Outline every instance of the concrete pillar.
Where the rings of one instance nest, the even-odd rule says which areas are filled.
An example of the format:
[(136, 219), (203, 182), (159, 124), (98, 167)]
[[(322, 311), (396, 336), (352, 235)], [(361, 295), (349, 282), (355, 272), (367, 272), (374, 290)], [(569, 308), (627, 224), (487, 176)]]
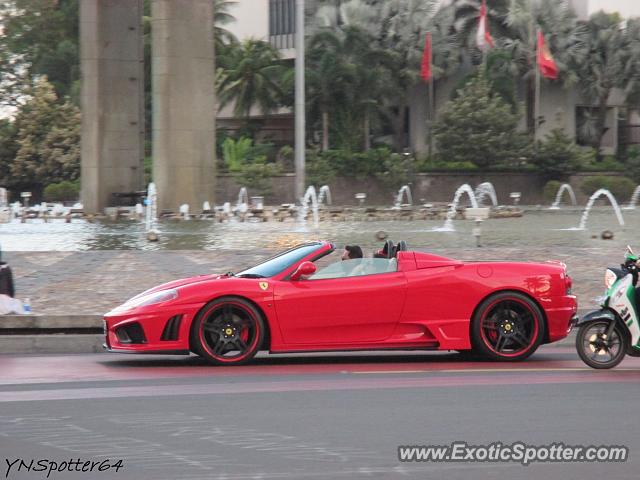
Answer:
[(144, 121), (143, 37), (142, 30), (143, 0), (81, 0), (80, 5), (80, 49), (82, 80), (81, 98), (82, 116), (81, 172), (82, 200), (85, 210), (90, 213), (100, 212), (112, 202), (112, 193), (137, 191), (143, 187)]
[(214, 75), (213, 8), (211, 0), (152, 0), (152, 58), (153, 110), (153, 175), (158, 191), (158, 203), (160, 210), (170, 210), (176, 212), (181, 204), (188, 203), (193, 212), (199, 211), (204, 201), (213, 203), (215, 190), (215, 108)]

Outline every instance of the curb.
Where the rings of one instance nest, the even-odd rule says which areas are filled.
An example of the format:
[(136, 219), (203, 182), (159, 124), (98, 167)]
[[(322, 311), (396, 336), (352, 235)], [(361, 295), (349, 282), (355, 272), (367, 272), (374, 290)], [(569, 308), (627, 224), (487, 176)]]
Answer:
[(0, 317), (0, 353), (7, 354), (44, 353), (55, 353), (59, 354), (74, 353), (94, 353), (102, 351), (103, 335), (102, 315), (5, 315)]

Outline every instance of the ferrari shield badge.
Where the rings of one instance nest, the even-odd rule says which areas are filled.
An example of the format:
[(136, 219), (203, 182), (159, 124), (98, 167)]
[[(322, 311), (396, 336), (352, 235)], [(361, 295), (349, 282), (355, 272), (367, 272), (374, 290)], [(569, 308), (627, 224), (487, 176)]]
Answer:
[(269, 286), (268, 282), (259, 282), (259, 285), (262, 290), (267, 290), (268, 286)]

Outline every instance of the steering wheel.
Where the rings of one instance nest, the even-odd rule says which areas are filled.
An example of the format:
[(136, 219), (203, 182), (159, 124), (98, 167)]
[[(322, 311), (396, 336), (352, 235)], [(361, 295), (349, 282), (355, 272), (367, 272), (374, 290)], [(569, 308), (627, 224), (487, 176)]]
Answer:
[(396, 253), (396, 248), (391, 240), (387, 240), (385, 243), (382, 253), (385, 254), (387, 259), (391, 259), (395, 257)]

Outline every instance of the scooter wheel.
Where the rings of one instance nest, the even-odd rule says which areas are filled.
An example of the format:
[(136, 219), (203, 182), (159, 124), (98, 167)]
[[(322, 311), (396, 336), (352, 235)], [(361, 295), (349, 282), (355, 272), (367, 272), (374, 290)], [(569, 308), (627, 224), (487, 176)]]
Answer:
[(622, 361), (626, 352), (626, 338), (620, 326), (616, 324), (610, 338), (607, 338), (606, 333), (610, 325), (610, 321), (598, 320), (594, 320), (580, 326), (576, 338), (576, 349), (581, 359), (589, 366), (595, 369), (609, 369), (614, 367)]

